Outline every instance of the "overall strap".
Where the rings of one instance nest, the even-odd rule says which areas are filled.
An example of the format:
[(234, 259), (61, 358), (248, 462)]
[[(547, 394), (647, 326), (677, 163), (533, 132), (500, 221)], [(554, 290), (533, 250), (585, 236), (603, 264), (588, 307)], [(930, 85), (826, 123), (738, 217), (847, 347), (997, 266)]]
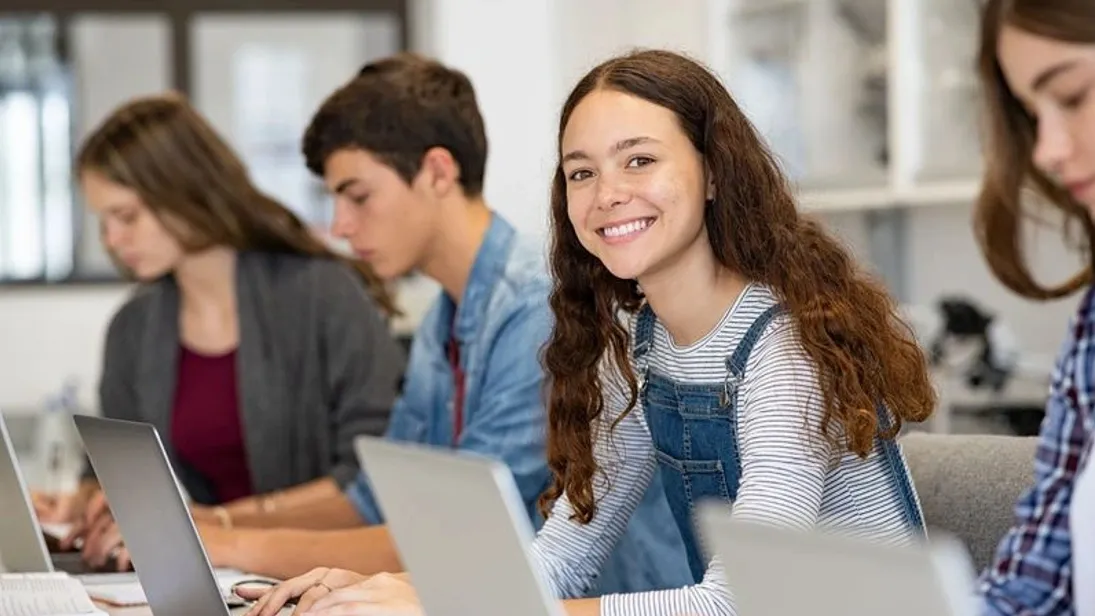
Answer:
[[(879, 437), (881, 443), (883, 463), (890, 472), (897, 486), (908, 523), (923, 534), (925, 526), (918, 500), (906, 465), (902, 457), (895, 434), (894, 438), (883, 439)], [(885, 432), (891, 429), (893, 424), (888, 410), (881, 402), (876, 408), (879, 420), (879, 432)]]
[(653, 336), (656, 318), (649, 304), (644, 303), (637, 316), (635, 336), (632, 353), (633, 363), (637, 366), (644, 365), (644, 357), (649, 351), (653, 342)]
[(726, 376), (724, 380), (723, 403), (728, 404), (739, 386), (743, 381), (746, 367), (753, 348), (772, 320), (784, 311), (781, 305), (773, 305), (757, 317), (748, 329), (732, 355), (725, 360)]

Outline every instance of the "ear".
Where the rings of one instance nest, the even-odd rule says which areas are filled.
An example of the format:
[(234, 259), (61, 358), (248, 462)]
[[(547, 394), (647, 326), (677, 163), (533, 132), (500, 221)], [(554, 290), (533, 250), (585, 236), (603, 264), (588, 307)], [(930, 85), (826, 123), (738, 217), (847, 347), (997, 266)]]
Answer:
[(423, 156), (417, 180), (423, 186), (439, 197), (448, 195), (452, 190), (460, 190), (460, 168), (449, 150), (439, 147), (432, 147)]
[(706, 162), (704, 164), (705, 176), (706, 180), (705, 197), (705, 201), (713, 201), (716, 197), (716, 189), (714, 175)]

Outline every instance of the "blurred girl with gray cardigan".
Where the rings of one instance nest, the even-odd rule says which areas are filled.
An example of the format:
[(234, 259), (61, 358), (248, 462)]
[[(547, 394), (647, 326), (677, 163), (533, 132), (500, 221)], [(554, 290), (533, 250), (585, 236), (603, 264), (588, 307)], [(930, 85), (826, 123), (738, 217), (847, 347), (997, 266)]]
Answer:
[[(351, 443), (356, 434), (382, 434), (404, 364), (403, 352), (390, 335), (386, 320), (396, 309), (382, 282), (366, 265), (338, 258), (290, 210), (255, 188), (242, 161), (191, 106), (179, 97), (168, 95), (135, 100), (115, 111), (83, 144), (76, 166), (85, 201), (99, 218), (103, 243), (121, 269), (141, 284), (114, 316), (107, 331), (99, 403), (103, 416), (151, 423), (160, 431), (179, 479), (194, 501), (193, 516), (230, 526), (233, 519), (247, 518), (249, 524), (276, 510), (283, 526), (286, 512), (328, 499), (344, 499), (343, 488), (359, 472)], [(89, 472), (74, 495), (41, 495), (35, 499), (42, 519), (76, 525), (66, 544), (83, 537), (85, 560), (97, 567), (113, 558), (120, 569), (128, 567), (128, 558), (94, 477)], [(349, 501), (332, 513), (346, 519), (318, 521), (328, 526), (360, 523)]]

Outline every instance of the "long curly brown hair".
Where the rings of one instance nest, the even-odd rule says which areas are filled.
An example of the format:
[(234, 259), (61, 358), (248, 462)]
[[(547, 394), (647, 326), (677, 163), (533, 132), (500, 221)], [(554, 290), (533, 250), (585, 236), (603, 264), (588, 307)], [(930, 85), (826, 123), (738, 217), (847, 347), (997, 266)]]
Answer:
[[(770, 152), (719, 80), (701, 65), (684, 56), (665, 51), (642, 50), (611, 59), (594, 68), (577, 84), (563, 106), (559, 126), (560, 141), (574, 108), (594, 90), (607, 89), (629, 94), (674, 111), (682, 128), (713, 174), (716, 198), (705, 207), (704, 219), (712, 249), (722, 266), (773, 289), (796, 324), (802, 346), (817, 366), (825, 407), (823, 436), (865, 457), (879, 435), (892, 439), (904, 421), (922, 421), (930, 415), (936, 402), (924, 354), (885, 288), (858, 268), (846, 249), (828, 235), (817, 221), (799, 215), (791, 189)], [(631, 390), (627, 413), (634, 409), (639, 389), (629, 359), (629, 333), (619, 318), (619, 311), (635, 312), (643, 302), (634, 282), (615, 278), (597, 258), (583, 248), (568, 218), (564, 175), (559, 165), (553, 179), (551, 206), (551, 266), (555, 280), (550, 300), (556, 324), (543, 356), (549, 379), (548, 461), (554, 480), (539, 502), (544, 514), (564, 492), (574, 509), (574, 519), (587, 524), (595, 514), (593, 478), (597, 469), (593, 454), (593, 422), (604, 410), (601, 367), (606, 353)], [(880, 402), (890, 409), (894, 420), (888, 430), (881, 430), (876, 410)]]
[[(1090, 0), (988, 0), (982, 14), (979, 73), (984, 94), (986, 125), (986, 167), (981, 191), (975, 211), (975, 229), (983, 254), (996, 277), (1011, 290), (1028, 299), (1046, 300), (1064, 297), (1090, 284), (1093, 269), (1091, 264), (1064, 281), (1049, 287), (1035, 279), (1026, 258), (1024, 243), (1025, 224), (1040, 222), (1033, 205), (1047, 205), (1063, 213), (1066, 240), (1075, 237), (1070, 233), (1078, 226), (1082, 233), (1080, 246), (1090, 261), (1095, 257), (1091, 251), (1095, 235), (1095, 226), (1087, 209), (1073, 198), (1066, 189), (1035, 166), (1033, 156), (1037, 135), (1035, 119), (1028, 113), (1009, 87), (997, 58), (997, 48), (1001, 31), (1006, 24), (1042, 37), (1081, 44), (1095, 44), (1095, 3)], [(1030, 200), (1028, 188), (1040, 197), (1038, 201)]]

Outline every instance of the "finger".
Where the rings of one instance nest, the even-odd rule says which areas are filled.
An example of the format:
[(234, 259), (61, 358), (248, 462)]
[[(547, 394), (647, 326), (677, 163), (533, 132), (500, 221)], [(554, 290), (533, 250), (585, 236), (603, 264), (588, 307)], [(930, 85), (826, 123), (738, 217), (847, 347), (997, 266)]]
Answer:
[(312, 614), (322, 613), (326, 615), (328, 610), (348, 604), (361, 606), (368, 603), (377, 604), (382, 595), (366, 583), (345, 588), (326, 593), (307, 606), (300, 604), (301, 609), (307, 607), (307, 613)]
[(104, 529), (98, 524), (85, 526), (82, 534), (83, 546), (81, 551), (86, 561), (90, 562), (93, 555), (98, 549), (104, 533)]
[(89, 532), (91, 534), (100, 534), (105, 533), (116, 527), (115, 519), (108, 513), (98, 517), (93, 523)]
[(101, 567), (105, 565), (110, 558), (112, 553), (122, 545), (122, 537), (120, 531), (116, 525), (107, 525), (97, 536), (97, 540), (93, 543), (92, 556), (92, 562), (97, 567)]
[(236, 594), (242, 598), (251, 601), (256, 601), (272, 592), (273, 587), (264, 588), (249, 586), (242, 586), (235, 590)]
[(117, 552), (116, 557), (117, 567), (119, 572), (126, 572), (130, 570), (131, 562), (131, 557), (127, 548), (123, 547)]
[(323, 584), (333, 591), (348, 586), (361, 583), (366, 581), (370, 578), (349, 570), (339, 569), (331, 569), (329, 573), (322, 579)]
[(236, 594), (246, 600), (254, 602), (244, 615), (247, 616), (256, 616), (262, 612), (269, 599), (272, 589), (260, 591), (257, 595), (252, 595), (251, 589), (244, 588), (236, 590)]
[(257, 612), (255, 616), (276, 616), (281, 609), (289, 600), (299, 597), (305, 593), (327, 574), (328, 569), (322, 568), (284, 582), (273, 589), (265, 598), (265, 605)]
[(89, 523), (103, 515), (108, 509), (108, 504), (105, 497), (105, 493), (101, 490), (96, 492), (89, 500), (85, 508), (84, 514), (85, 520)]
[(113, 517), (110, 509), (106, 507), (102, 507), (95, 512), (88, 511), (84, 516), (85, 522), (90, 526), (101, 524), (108, 522), (113, 521)]
[(322, 598), (331, 594), (331, 590), (324, 586), (317, 585), (310, 589), (301, 596), (293, 613), (295, 615), (300, 615), (312, 611), (314, 604)]

